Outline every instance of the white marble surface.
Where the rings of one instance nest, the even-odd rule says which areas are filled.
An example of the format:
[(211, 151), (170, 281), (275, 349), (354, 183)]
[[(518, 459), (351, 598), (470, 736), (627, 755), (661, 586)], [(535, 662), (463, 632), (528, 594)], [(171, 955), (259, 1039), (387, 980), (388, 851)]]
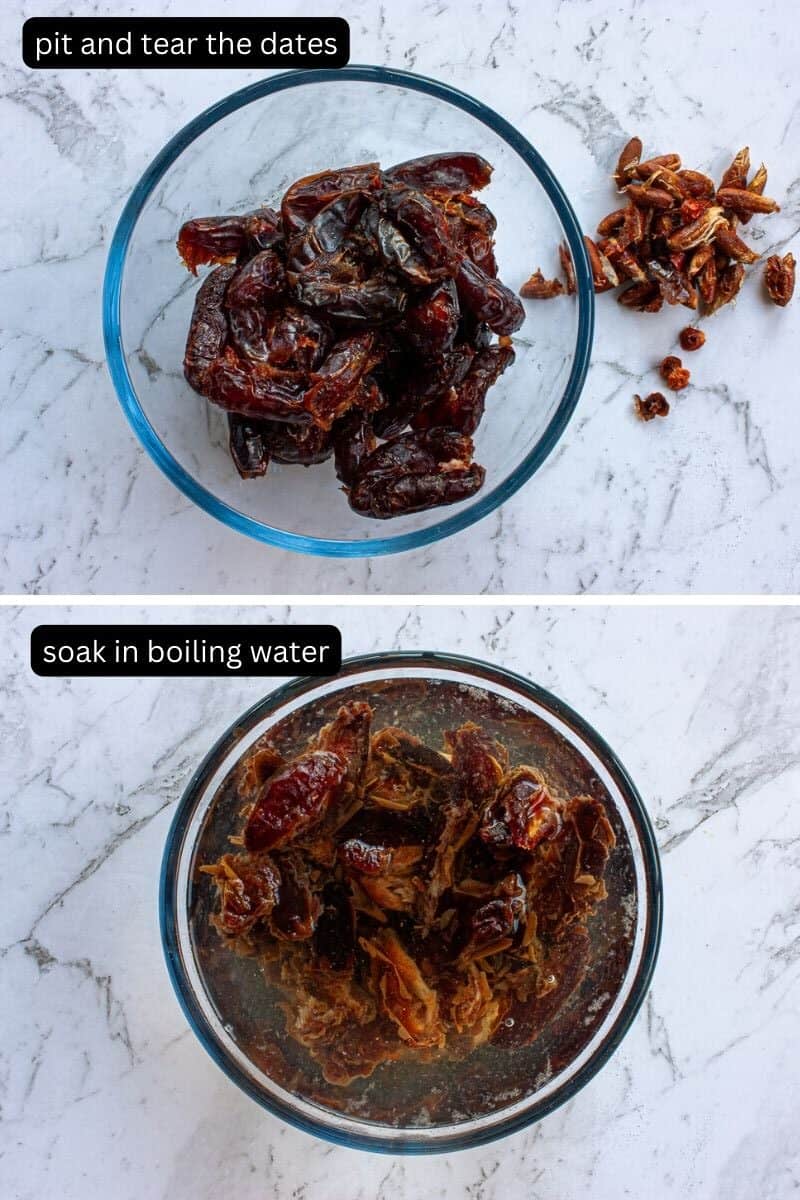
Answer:
[[(798, 1017), (800, 978), (800, 753), (799, 610), (413, 609), (375, 610), (268, 610), (268, 619), (333, 620), (343, 628), (346, 654), (381, 648), (440, 648), (483, 656), (536, 678), (578, 708), (617, 749), (643, 793), (658, 830), (665, 875), (665, 936), (651, 994), (617, 1055), (578, 1097), (529, 1131), (473, 1152), (426, 1160), (387, 1158), (332, 1147), (280, 1124), (248, 1100), (220, 1073), (189, 1031), (169, 986), (160, 950), (156, 908), (159, 861), (173, 806), (199, 758), (233, 718), (266, 690), (264, 681), (149, 680), (45, 681), (27, 669), (28, 632), (37, 621), (86, 620), (85, 610), (5, 610), (0, 635), (8, 650), (0, 714), (3, 772), (0, 1046), (0, 1195), (11, 1200), (102, 1200), (216, 1200), (221, 1196), (421, 1200), (442, 1196), (489, 1200), (607, 1200), (647, 1196), (662, 1200), (788, 1200), (800, 1187)], [(217, 610), (151, 610), (150, 620), (260, 620), (261, 612)], [(136, 610), (100, 610), (100, 621), (140, 620)]]
[[(11, 0), (3, 7), (2, 166), (2, 343), (0, 449), (4, 475), (0, 554), (3, 589), (12, 592), (387, 593), (443, 592), (796, 591), (800, 585), (797, 512), (800, 484), (796, 351), (800, 304), (774, 310), (753, 281), (735, 308), (709, 321), (709, 344), (692, 362), (697, 386), (678, 400), (668, 421), (644, 426), (632, 417), (631, 395), (654, 384), (650, 368), (669, 350), (686, 314), (671, 310), (663, 319), (622, 314), (609, 297), (600, 297), (593, 366), (578, 410), (552, 460), (520, 494), (481, 524), (433, 548), (374, 562), (322, 562), (250, 543), (194, 508), (144, 456), (120, 411), (103, 360), (98, 296), (108, 242), (127, 194), (152, 156), (187, 119), (252, 77), (248, 72), (31, 72), (21, 65), (18, 47), (20, 21), (35, 10), (26, 0)], [(786, 0), (676, 0), (672, 3), (544, 0), (536, 5), (410, 0), (402, 6), (352, 0), (344, 14), (351, 21), (353, 61), (385, 63), (433, 75), (476, 94), (517, 124), (551, 162), (587, 229), (612, 205), (606, 175), (625, 136), (638, 131), (653, 150), (680, 150), (689, 164), (719, 170), (744, 141), (770, 166), (770, 190), (785, 205), (781, 215), (750, 225), (760, 251), (795, 245), (800, 218), (800, 91), (797, 80), (800, 26)], [(195, 3), (167, 0), (161, 13), (263, 13), (263, 6), (244, 0)], [(50, 13), (123, 11), (56, 2)], [(297, 1), (279, 6), (284, 14), (316, 11)], [(135, 0), (124, 11), (151, 11)]]

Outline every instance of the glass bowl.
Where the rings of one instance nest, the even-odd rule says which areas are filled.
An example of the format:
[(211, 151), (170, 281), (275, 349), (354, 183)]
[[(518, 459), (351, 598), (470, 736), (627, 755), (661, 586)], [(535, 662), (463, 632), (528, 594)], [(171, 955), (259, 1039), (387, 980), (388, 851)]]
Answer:
[[(336, 678), (324, 681), (303, 679), (282, 686), (244, 713), (214, 746), (186, 788), (168, 836), (162, 867), (160, 906), (162, 937), (170, 977), (189, 1023), (207, 1051), (237, 1085), (276, 1116), (311, 1133), (347, 1146), (393, 1153), (420, 1153), (468, 1148), (511, 1133), (541, 1118), (571, 1097), (595, 1075), (623, 1039), (647, 992), (659, 945), (662, 906), (659, 862), (651, 824), (635, 787), (611, 749), (587, 723), (559, 699), (525, 679), (476, 660), (433, 653), (385, 653), (350, 659)], [(444, 1057), (425, 1063), (385, 1063), (369, 1078), (341, 1088), (325, 1083), (309, 1055), (286, 1035), (277, 1000), (254, 959), (232, 954), (209, 924), (215, 889), (199, 868), (229, 849), (228, 835), (239, 826), (241, 801), (233, 784), (238, 762), (264, 733), (285, 753), (296, 752), (345, 699), (368, 699), (375, 711), (375, 728), (398, 723), (437, 746), (442, 732), (472, 718), (507, 743), (513, 761), (539, 766), (558, 790), (569, 796), (587, 792), (603, 800), (618, 840), (606, 868), (607, 899), (589, 921), (590, 960), (583, 984), (532, 1046), (510, 1051), (484, 1045), (459, 1062)]]
[[(588, 366), (593, 330), (593, 291), (580, 229), (567, 199), (546, 162), (512, 125), (475, 99), (444, 84), (402, 71), (366, 66), (330, 71), (297, 71), (276, 75), (244, 88), (213, 105), (172, 138), (146, 170), (125, 206), (110, 247), (103, 296), (104, 339), (111, 376), (125, 413), (152, 459), (191, 500), (231, 527), (274, 546), (341, 558), (376, 555), (419, 547), (456, 532), (491, 512), (527, 481), (556, 445), (578, 400)], [(265, 478), (242, 482), (229, 459), (226, 416), (190, 389), (182, 374), (183, 352), (198, 281), (186, 271), (174, 248), (178, 229), (188, 217), (246, 210), (278, 200), (291, 181), (324, 168), (376, 160), (385, 166), (418, 155), (457, 148), (481, 153), (495, 166), (493, 180), (482, 195), (498, 219), (496, 250), (502, 279), (516, 291), (536, 266), (555, 273), (558, 242), (567, 241), (576, 268), (577, 295), (546, 303), (528, 302), (528, 318), (516, 338), (517, 360), (490, 392), (487, 415), (476, 435), (476, 460), (488, 469), (483, 490), (457, 505), (378, 522), (355, 514), (340, 491), (331, 462), (307, 469), (272, 463)]]

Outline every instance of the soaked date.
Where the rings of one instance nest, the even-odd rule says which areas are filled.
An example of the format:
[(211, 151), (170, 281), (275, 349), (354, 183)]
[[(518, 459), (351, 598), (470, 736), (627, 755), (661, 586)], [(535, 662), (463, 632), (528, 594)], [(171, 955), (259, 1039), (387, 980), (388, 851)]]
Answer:
[[(603, 877), (616, 840), (603, 804), (595, 796), (558, 796), (543, 773), (524, 763), (512, 763), (506, 746), (474, 722), (449, 731), (437, 748), (397, 725), (374, 730), (372, 707), (363, 701), (343, 704), (333, 719), (314, 733), (306, 750), (288, 762), (262, 737), (237, 772), (244, 816), (243, 836), (230, 832), (243, 849), (199, 868), (217, 893), (212, 923), (227, 949), (260, 961), (264, 978), (281, 991), (287, 1036), (299, 1044), (328, 1083), (343, 1087), (398, 1059), (428, 1061), (432, 1052), (463, 1057), (489, 1043), (512, 1052), (545, 1034), (584, 979), (591, 954), (590, 922), (606, 895)], [(432, 451), (423, 438), (373, 451), (383, 466), (421, 461)]]

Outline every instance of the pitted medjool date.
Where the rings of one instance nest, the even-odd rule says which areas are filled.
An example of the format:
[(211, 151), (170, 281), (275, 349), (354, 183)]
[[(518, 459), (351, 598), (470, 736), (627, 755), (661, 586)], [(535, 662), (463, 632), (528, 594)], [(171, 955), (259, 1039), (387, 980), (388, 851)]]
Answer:
[[(493, 168), (481, 156), (463, 151), (419, 157), (381, 171), (377, 162), (323, 171), (298, 180), (287, 189), (278, 212), (266, 206), (249, 213), (189, 220), (179, 230), (178, 251), (192, 273), (204, 264), (220, 264), (199, 289), (186, 349), (185, 374), (190, 386), (230, 414), (230, 452), (242, 479), (264, 476), (269, 460), (308, 467), (336, 455), (336, 469), (355, 513), (375, 519), (386, 519), (466, 500), (483, 486), (486, 471), (468, 456), (457, 461), (428, 454), (425, 468), (367, 477), (364, 465), (386, 439), (389, 443), (409, 429), (473, 435), (483, 417), (486, 394), (515, 356), (506, 341), (525, 316), (518, 298), (498, 279), (494, 250), (495, 217), (472, 193), (488, 185)], [(492, 333), (501, 334), (501, 345), (492, 345)]]

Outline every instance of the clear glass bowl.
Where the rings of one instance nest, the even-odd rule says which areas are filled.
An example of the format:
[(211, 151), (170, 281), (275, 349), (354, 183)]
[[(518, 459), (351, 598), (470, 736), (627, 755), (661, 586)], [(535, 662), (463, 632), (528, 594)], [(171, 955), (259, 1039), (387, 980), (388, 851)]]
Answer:
[[(593, 330), (593, 290), (579, 226), (561, 187), (540, 155), (512, 125), (481, 103), (448, 86), (410, 73), (376, 67), (351, 67), (336, 71), (298, 71), (276, 75), (236, 92), (209, 108), (180, 131), (150, 164), (125, 206), (110, 247), (103, 297), (104, 334), (110, 373), (125, 413), (152, 459), (190, 499), (231, 527), (275, 546), (323, 555), (352, 557), (382, 554), (419, 547), (460, 530), (492, 511), (526, 482), (556, 445), (578, 400), (588, 366)], [(176, 231), (191, 216), (243, 211), (277, 200), (292, 180), (327, 167), (377, 160), (385, 166), (417, 155), (456, 149), (480, 152), (496, 167), (484, 197), (498, 219), (497, 252), (501, 278), (516, 291), (536, 266), (556, 271), (558, 243), (567, 240), (576, 268), (577, 296), (528, 304), (529, 316), (516, 338), (517, 360), (491, 391), (487, 414), (476, 436), (476, 460), (487, 468), (487, 482), (476, 496), (457, 505), (385, 521), (367, 519), (351, 512), (329, 462), (309, 469), (273, 464), (264, 479), (241, 481), (228, 458), (226, 417), (191, 390), (182, 375), (183, 352), (198, 281), (185, 270), (175, 250)]]
[[(280, 687), (240, 717), (214, 746), (185, 790), (167, 840), (162, 869), (160, 905), (162, 938), (170, 976), (190, 1026), (216, 1062), (240, 1088), (275, 1115), (309, 1132), (348, 1146), (394, 1153), (448, 1151), (472, 1147), (517, 1130), (541, 1118), (571, 1097), (594, 1076), (623, 1039), (647, 992), (659, 946), (662, 904), (660, 870), (653, 831), (640, 797), (621, 763), (599, 735), (567, 705), (526, 679), (476, 660), (433, 653), (386, 653), (348, 660), (337, 677), (326, 681), (302, 679)], [(464, 1060), (383, 1064), (371, 1077), (343, 1088), (324, 1083), (308, 1054), (287, 1037), (277, 1000), (254, 960), (232, 954), (209, 924), (215, 891), (198, 867), (229, 850), (228, 835), (239, 826), (240, 800), (233, 785), (236, 765), (264, 733), (285, 751), (298, 750), (343, 701), (367, 698), (375, 710), (375, 725), (400, 724), (437, 745), (442, 732), (472, 718), (507, 743), (513, 761), (539, 765), (558, 789), (568, 795), (588, 792), (603, 799), (618, 839), (604, 877), (609, 895), (589, 922), (591, 953), (586, 978), (576, 994), (533, 1046), (509, 1051), (483, 1046)], [(430, 1096), (437, 1096), (436, 1118), (425, 1107)], [(404, 1118), (380, 1116), (391, 1108), (403, 1111)], [(270, 1045), (281, 1049), (280, 1071)]]

